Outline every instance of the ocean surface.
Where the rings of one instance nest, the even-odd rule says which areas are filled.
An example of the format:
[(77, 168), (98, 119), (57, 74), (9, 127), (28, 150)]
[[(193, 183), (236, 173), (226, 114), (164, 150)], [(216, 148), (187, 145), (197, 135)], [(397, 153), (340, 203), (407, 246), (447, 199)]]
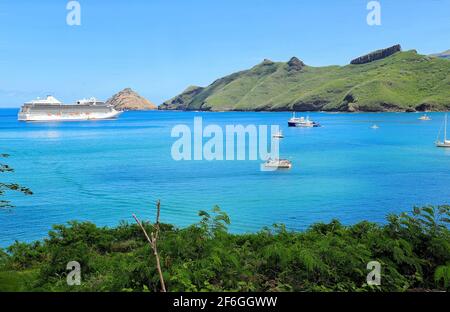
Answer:
[[(383, 222), (388, 214), (410, 211), (414, 205), (450, 204), (450, 150), (435, 148), (434, 143), (444, 118), (443, 113), (430, 113), (432, 121), (418, 121), (419, 113), (309, 113), (310, 118), (321, 123), (324, 127), (311, 129), (287, 128), (290, 113), (196, 112), (125, 112), (118, 120), (56, 123), (29, 123), (17, 122), (17, 109), (0, 109), (0, 153), (11, 154), (7, 161), (16, 172), (0, 174), (0, 181), (19, 183), (32, 189), (34, 195), (30, 196), (9, 192), (4, 199), (11, 200), (16, 208), (0, 210), (0, 247), (5, 247), (16, 240), (31, 241), (44, 238), (53, 225), (64, 223), (70, 220), (90, 221), (102, 226), (115, 226), (122, 220), (133, 222), (132, 212), (142, 218), (154, 220), (155, 200), (162, 199), (161, 221), (186, 226), (199, 221), (198, 210), (210, 210), (216, 204), (229, 214), (232, 223), (230, 230), (237, 233), (257, 231), (275, 223), (283, 223), (290, 229), (301, 230), (316, 222), (326, 222), (336, 218), (348, 225), (364, 220)], [(224, 127), (229, 124), (280, 125), (285, 137), (280, 144), (281, 156), (291, 160), (294, 167), (289, 171), (261, 172), (260, 161), (176, 161), (172, 159), (171, 148), (176, 139), (171, 137), (171, 129), (178, 124), (192, 125), (194, 116), (202, 116), (204, 125), (215, 124)], [(370, 129), (376, 123), (380, 129)]]

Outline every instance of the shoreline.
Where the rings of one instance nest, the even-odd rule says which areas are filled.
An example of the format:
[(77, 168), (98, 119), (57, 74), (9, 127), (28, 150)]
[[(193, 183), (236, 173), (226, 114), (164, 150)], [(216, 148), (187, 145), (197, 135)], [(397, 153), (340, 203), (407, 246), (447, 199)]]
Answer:
[[(391, 113), (395, 114), (402, 113), (412, 114), (429, 113), (450, 113), (450, 109), (448, 110), (419, 111), (332, 111), (334, 110), (326, 111), (322, 110), (312, 111), (276, 110), (227, 110), (223, 111), (201, 110), (181, 110), (159, 109), (154, 109), (150, 110), (126, 110), (122, 113), (135, 112), (169, 112), (190, 113), (194, 112), (201, 113), (291, 113), (295, 112), (301, 114), (317, 113), (336, 114), (360, 114), (371, 113), (375, 114), (384, 113)], [(20, 110), (20, 107), (0, 107), (0, 110)], [(117, 121), (121, 118), (116, 118)]]

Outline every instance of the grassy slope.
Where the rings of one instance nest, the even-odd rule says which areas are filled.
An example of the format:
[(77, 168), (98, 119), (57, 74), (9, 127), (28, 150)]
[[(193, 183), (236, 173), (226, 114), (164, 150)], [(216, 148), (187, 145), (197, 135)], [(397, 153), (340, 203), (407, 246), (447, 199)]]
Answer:
[(430, 56), (435, 57), (443, 58), (445, 59), (449, 59), (450, 61), (450, 49), (445, 51), (444, 52), (430, 55)]
[(248, 70), (232, 74), (216, 81), (183, 104), (190, 110), (200, 109), (217, 111), (226, 110), (300, 110), (389, 111), (420, 110), (424, 108), (432, 110), (442, 110), (450, 108), (450, 62), (444, 59), (432, 58), (417, 54), (413, 51), (398, 53), (385, 59), (362, 65), (315, 67), (306, 66), (300, 71), (290, 71), (287, 63), (266, 61)]

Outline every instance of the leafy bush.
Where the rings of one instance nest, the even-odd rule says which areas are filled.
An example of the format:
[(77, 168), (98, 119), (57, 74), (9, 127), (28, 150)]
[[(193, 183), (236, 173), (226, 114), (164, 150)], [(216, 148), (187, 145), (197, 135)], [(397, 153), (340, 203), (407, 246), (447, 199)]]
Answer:
[[(182, 229), (162, 223), (158, 244), (164, 278), (169, 291), (405, 291), (413, 289), (431, 289), (448, 290), (450, 286), (450, 232), (448, 228), (450, 212), (450, 206), (414, 208), (412, 214), (389, 215), (387, 224), (381, 225), (365, 221), (351, 226), (345, 226), (335, 219), (327, 224), (315, 224), (303, 232), (288, 231), (283, 225), (276, 225), (253, 234), (230, 234), (227, 230), (230, 221), (227, 215), (216, 206), (211, 212), (201, 211), (199, 223)], [(91, 223), (71, 222), (67, 225), (56, 225), (45, 241), (28, 244), (16, 242), (4, 252), (0, 251), (0, 290), (97, 291), (160, 291), (160, 286), (154, 255), (139, 227), (134, 224), (121, 223), (116, 228), (98, 227)], [(76, 260), (82, 265), (82, 285), (69, 287), (66, 283), (66, 263)], [(382, 264), (381, 286), (371, 286), (366, 284), (367, 263), (374, 260)], [(149, 233), (154, 228), (150, 223), (143, 223)]]
[[(6, 183), (0, 182), (0, 196), (3, 196), (6, 192), (7, 191), (16, 191), (24, 193), (26, 195), (31, 195), (33, 194), (31, 190), (16, 183)], [(0, 163), (0, 173), (4, 173), (13, 172), (15, 170), (8, 165), (3, 163)], [(9, 201), (0, 199), (0, 208), (13, 208)], [(8, 158), (9, 154), (0, 153), (0, 159), (3, 158)]]

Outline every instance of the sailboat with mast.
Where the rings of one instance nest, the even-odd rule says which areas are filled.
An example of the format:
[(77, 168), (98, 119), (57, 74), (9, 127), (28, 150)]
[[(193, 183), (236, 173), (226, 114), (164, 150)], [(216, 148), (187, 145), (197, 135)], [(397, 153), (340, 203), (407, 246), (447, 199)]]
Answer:
[(440, 141), (439, 136), (440, 136), (440, 132), (439, 130), (438, 138), (436, 142), (436, 145), (437, 147), (450, 148), (450, 140), (447, 139), (447, 127), (448, 119), (447, 114), (445, 114), (444, 125), (444, 137), (443, 141)]

